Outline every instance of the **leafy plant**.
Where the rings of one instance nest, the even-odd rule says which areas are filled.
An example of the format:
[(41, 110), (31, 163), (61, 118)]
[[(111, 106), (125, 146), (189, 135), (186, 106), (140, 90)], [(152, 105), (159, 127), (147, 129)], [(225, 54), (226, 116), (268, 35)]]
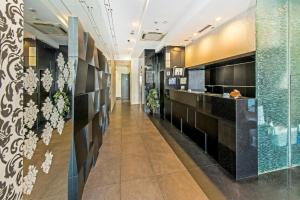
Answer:
[(157, 90), (155, 89), (151, 89), (149, 92), (148, 97), (147, 95), (147, 100), (146, 104), (148, 108), (149, 108), (152, 113), (155, 113), (159, 107), (159, 103)]
[(56, 105), (58, 102), (59, 97), (62, 96), (64, 100), (64, 107), (63, 112), (66, 116), (69, 112), (70, 110), (70, 101), (66, 93), (64, 92), (62, 92), (58, 90), (53, 96), (53, 98)]

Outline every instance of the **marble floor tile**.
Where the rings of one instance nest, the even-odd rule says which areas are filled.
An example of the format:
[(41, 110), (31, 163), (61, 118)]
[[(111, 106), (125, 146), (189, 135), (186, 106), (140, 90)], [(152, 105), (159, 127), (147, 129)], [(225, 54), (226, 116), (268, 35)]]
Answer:
[(126, 181), (144, 178), (154, 177), (154, 173), (150, 163), (148, 159), (143, 156), (129, 155), (123, 158), (122, 157), (121, 166), (121, 179), (122, 181)]
[(87, 181), (87, 188), (90, 184), (90, 187), (98, 187), (107, 185), (116, 184), (120, 183), (120, 172), (121, 174), (120, 167), (120, 160), (118, 159), (113, 159), (109, 160), (98, 160), (96, 164), (95, 168), (92, 169)]
[[(149, 119), (148, 117), (139, 106), (130, 106), (127, 104), (117, 104), (111, 116), (112, 118), (111, 123), (118, 123), (118, 125), (110, 126), (103, 139), (103, 144), (99, 152), (99, 156), (96, 165), (91, 172), (85, 187), (84, 194), (82, 199), (87, 200), (114, 200), (118, 199), (125, 200), (168, 200), (172, 198), (184, 200), (182, 193), (191, 192), (191, 195), (199, 195), (203, 190), (188, 182), (188, 178), (183, 176), (188, 173), (177, 157), (172, 149)], [(178, 190), (171, 195), (171, 180), (179, 178), (173, 182), (175, 183), (183, 181), (189, 184), (185, 187), (180, 184), (174, 188)], [(189, 191), (186, 187), (192, 187)], [(172, 174), (177, 171), (179, 174)]]
[(120, 184), (115, 184), (113, 185), (109, 185), (101, 187), (90, 188), (86, 188), (83, 194), (82, 199), (83, 200), (119, 200), (121, 199)]
[(158, 184), (156, 179), (152, 178), (150, 179), (140, 179), (132, 181), (125, 182), (122, 186), (121, 197), (122, 200), (164, 200)]
[(150, 154), (150, 161), (152, 165), (154, 171), (156, 175), (168, 174), (171, 173), (179, 171), (186, 170), (182, 163), (179, 160), (174, 154), (169, 153), (165, 153), (161, 152), (163, 153), (154, 153)]
[(160, 186), (165, 199), (166, 200), (209, 200), (193, 179), (190, 174), (186, 171), (180, 171), (182, 172), (172, 173), (174, 174), (164, 175), (159, 177), (158, 180)]

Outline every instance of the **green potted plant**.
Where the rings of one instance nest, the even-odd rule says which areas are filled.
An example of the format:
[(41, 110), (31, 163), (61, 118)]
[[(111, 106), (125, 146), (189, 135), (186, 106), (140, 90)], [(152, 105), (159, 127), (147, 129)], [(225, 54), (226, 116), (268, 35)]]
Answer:
[(159, 107), (159, 103), (157, 90), (155, 89), (151, 89), (149, 92), (148, 97), (147, 95), (147, 100), (146, 104), (150, 111), (150, 114), (152, 114), (156, 112)]
[(64, 107), (63, 106), (63, 111), (64, 112), (60, 113), (63, 117), (67, 117), (70, 111), (70, 102), (69, 98), (65, 92), (62, 92), (58, 90), (58, 92), (57, 90), (53, 96), (53, 98), (56, 106), (57, 105), (59, 104), (59, 99), (62, 98), (64, 103), (63, 105)]

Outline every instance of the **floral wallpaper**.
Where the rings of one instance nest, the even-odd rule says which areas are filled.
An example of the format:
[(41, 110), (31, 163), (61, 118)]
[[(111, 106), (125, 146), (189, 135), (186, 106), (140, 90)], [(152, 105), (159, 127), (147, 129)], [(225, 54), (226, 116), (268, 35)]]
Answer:
[(23, 86), (22, 82), (23, 70), (22, 62), (23, 46), (23, 28), (24, 24), (23, 17), (23, 13), (24, 5), (23, 0), (2, 0), (0, 4), (0, 170), (0, 199), (13, 200), (17, 200), (22, 198), (22, 186), (23, 178), (22, 171), (23, 163), (23, 149), (24, 133), (22, 129), (23, 125)]

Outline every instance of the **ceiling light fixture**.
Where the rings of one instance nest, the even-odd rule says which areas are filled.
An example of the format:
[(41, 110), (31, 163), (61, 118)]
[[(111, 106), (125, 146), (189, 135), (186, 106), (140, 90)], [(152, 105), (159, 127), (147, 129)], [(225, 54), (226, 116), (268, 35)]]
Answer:
[(132, 22), (132, 26), (134, 27), (138, 27), (139, 25), (139, 23), (137, 22)]
[(193, 32), (193, 36), (197, 36), (199, 34), (195, 32), (194, 34)]
[(217, 17), (215, 20), (218, 22), (219, 21), (223, 18), (219, 17)]
[(199, 34), (206, 30), (207, 29), (211, 27), (212, 27), (212, 25), (208, 25), (206, 26), (197, 32), (199, 33)]

